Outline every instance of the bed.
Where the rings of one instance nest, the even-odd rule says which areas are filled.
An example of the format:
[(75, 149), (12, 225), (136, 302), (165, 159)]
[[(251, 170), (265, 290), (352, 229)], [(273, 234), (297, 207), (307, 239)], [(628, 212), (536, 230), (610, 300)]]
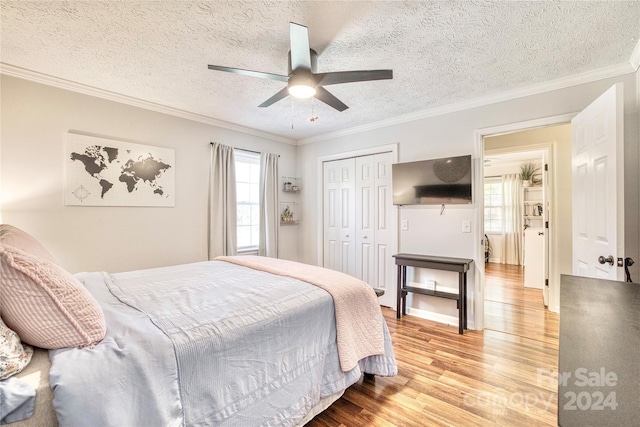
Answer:
[[(106, 334), (96, 345), (48, 350), (51, 366), (42, 357), (44, 350), (36, 350), (40, 381), (34, 415), (11, 426), (47, 425), (138, 426), (259, 426), (301, 426), (333, 402), (364, 373), (389, 377), (397, 373), (389, 332), (375, 300), (375, 292), (367, 285), (354, 285), (354, 279), (336, 272), (289, 262), (258, 257), (232, 257), (205, 262), (112, 274), (102, 272), (80, 273), (74, 276), (98, 303), (104, 315)], [(48, 385), (54, 391), (52, 399), (46, 398)], [(27, 368), (17, 378), (33, 375)]]

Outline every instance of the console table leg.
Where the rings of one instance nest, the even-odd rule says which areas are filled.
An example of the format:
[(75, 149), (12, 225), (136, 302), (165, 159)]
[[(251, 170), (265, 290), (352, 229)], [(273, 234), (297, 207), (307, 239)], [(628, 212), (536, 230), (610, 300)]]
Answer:
[(402, 266), (398, 264), (397, 271), (397, 308), (396, 315), (397, 319), (401, 319), (401, 311), (402, 289), (401, 291), (402, 283)]
[(463, 281), (463, 273), (459, 273), (459, 298), (458, 302), (459, 316), (459, 334), (463, 335), (465, 324), (465, 302), (464, 304), (465, 297)]
[[(406, 306), (407, 292), (403, 291), (402, 292), (402, 314), (406, 316)], [(406, 282), (407, 274), (406, 269), (407, 267), (403, 265), (402, 268), (402, 289), (406, 288)]]
[(468, 317), (467, 304), (467, 275), (465, 271), (464, 276), (464, 282), (463, 286), (464, 290), (464, 329), (467, 329), (467, 321)]

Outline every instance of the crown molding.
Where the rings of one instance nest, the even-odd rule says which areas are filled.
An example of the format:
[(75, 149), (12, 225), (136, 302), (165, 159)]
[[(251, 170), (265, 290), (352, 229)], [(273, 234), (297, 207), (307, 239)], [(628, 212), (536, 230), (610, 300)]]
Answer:
[(297, 145), (304, 145), (367, 131), (374, 130), (423, 119), (461, 111), (469, 109), (544, 93), (604, 79), (616, 77), (636, 71), (630, 63), (624, 63), (619, 65), (600, 69), (550, 81), (527, 87), (508, 91), (497, 94), (433, 108), (388, 119), (364, 125), (302, 139), (297, 141)]
[(277, 135), (219, 120), (213, 118), (101, 89), (18, 67), (0, 62), (0, 74), (11, 76), (59, 88), (153, 111), (255, 136), (291, 145), (304, 145), (419, 120), (457, 112), (465, 110), (566, 88), (599, 80), (616, 77), (637, 71), (640, 65), (640, 40), (634, 50), (628, 63), (613, 66), (554, 80), (540, 84), (504, 92), (497, 94), (416, 112), (389, 119), (298, 140), (297, 141)]
[(0, 74), (11, 76), (50, 86), (96, 97), (177, 117), (255, 136), (291, 145), (296, 145), (296, 141), (292, 139), (223, 121), (206, 116), (174, 108), (132, 97), (52, 76), (4, 63), (0, 62)]
[(633, 67), (633, 72), (637, 71), (640, 66), (640, 37), (635, 47), (629, 60), (630, 65)]

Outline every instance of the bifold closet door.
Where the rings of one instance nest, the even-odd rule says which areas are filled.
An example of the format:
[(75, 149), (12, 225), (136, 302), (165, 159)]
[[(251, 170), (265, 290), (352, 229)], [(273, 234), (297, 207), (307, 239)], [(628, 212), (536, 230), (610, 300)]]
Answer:
[[(395, 299), (395, 278), (393, 274), (395, 270), (392, 256), (394, 251), (393, 214), (391, 183), (391, 176), (392, 152), (373, 155), (356, 158), (356, 238), (355, 242), (356, 260), (356, 276), (376, 288), (385, 289), (385, 295), (380, 300), (382, 304), (393, 306)], [(385, 300), (391, 301), (388, 305)]]
[(355, 158), (335, 161), (325, 162), (323, 167), (324, 191), (323, 215), (324, 221), (324, 267), (339, 271), (356, 277), (355, 250)]

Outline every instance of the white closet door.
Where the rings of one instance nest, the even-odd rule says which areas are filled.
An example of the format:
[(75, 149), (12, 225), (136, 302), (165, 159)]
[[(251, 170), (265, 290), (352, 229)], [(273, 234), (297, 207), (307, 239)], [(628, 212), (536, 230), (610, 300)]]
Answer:
[(369, 283), (372, 287), (384, 289), (385, 293), (379, 300), (382, 306), (396, 307), (396, 280), (394, 260), (392, 256), (396, 251), (396, 231), (397, 225), (396, 210), (392, 203), (391, 176), (391, 165), (393, 161), (393, 153), (384, 153), (324, 163), (324, 267), (347, 273)]
[(356, 240), (355, 244), (357, 277), (365, 281), (374, 287), (384, 289), (386, 294), (380, 299), (381, 304), (393, 307), (395, 303), (395, 287), (394, 262), (392, 256), (395, 250), (394, 239), (394, 227), (391, 185), (391, 176), (392, 152), (356, 158)]
[(356, 277), (355, 253), (355, 158), (324, 163), (324, 227), (325, 233), (324, 240), (324, 266)]
[(372, 285), (373, 287), (377, 287), (376, 278), (376, 246), (375, 242), (376, 232), (376, 208), (377, 204), (376, 185), (376, 164), (375, 155), (356, 158), (356, 277)]
[(395, 231), (397, 228), (396, 209), (393, 205), (392, 198), (391, 166), (393, 162), (393, 156), (391, 152), (374, 155), (375, 167), (375, 240), (374, 263), (375, 267), (374, 280), (374, 286), (385, 290), (385, 294), (379, 298), (380, 304), (391, 307), (396, 307), (396, 270), (393, 256), (396, 252), (396, 235)]

